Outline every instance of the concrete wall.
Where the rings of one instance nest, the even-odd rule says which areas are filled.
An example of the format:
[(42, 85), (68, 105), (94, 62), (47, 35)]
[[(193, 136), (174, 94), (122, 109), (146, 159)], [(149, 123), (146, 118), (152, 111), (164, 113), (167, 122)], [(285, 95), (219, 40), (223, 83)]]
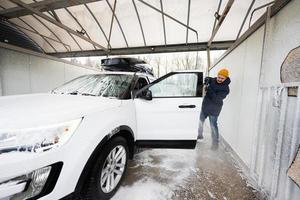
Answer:
[(46, 92), (74, 78), (84, 74), (93, 73), (97, 73), (97, 71), (73, 65), (66, 62), (61, 62), (57, 60), (53, 60), (35, 55), (32, 55), (25, 52), (16, 51), (4, 48), (0, 48), (0, 95), (13, 95), (20, 94), (33, 93)]
[[(300, 45), (300, 0), (293, 0), (271, 19), (267, 25), (265, 41), (265, 47), (263, 50), (264, 32), (265, 26), (261, 27), (222, 60), (211, 70), (210, 75), (215, 76), (220, 68), (227, 67), (230, 71), (230, 75), (232, 82), (230, 86), (231, 92), (224, 102), (224, 106), (219, 119), (220, 133), (231, 147), (237, 154), (252, 173), (251, 175), (263, 189), (267, 192), (271, 199), (286, 200), (300, 199), (300, 189), (287, 177), (286, 172), (290, 163), (289, 157), (293, 156), (295, 150), (291, 146), (292, 143), (299, 145), (300, 141), (297, 137), (292, 137), (292, 131), (290, 127), (294, 126), (295, 107), (296, 103), (295, 97), (288, 98), (287, 103), (285, 123), (283, 134), (283, 138), (280, 139), (277, 124), (278, 126), (281, 110), (272, 106), (272, 95), (277, 92), (272, 90), (265, 94), (265, 99), (260, 98), (262, 95), (261, 86), (272, 86), (280, 84), (280, 71), (281, 65), (289, 51)], [(261, 109), (264, 113), (264, 119), (261, 118)], [(263, 129), (259, 130), (263, 123), (265, 123)], [(272, 169), (278, 167), (278, 172)]]

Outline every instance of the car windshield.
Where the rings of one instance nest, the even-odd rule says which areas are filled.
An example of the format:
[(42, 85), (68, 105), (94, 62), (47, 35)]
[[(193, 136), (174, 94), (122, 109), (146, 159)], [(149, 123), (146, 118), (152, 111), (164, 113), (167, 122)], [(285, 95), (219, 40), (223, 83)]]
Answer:
[(134, 75), (116, 74), (95, 74), (93, 75), (87, 75), (79, 77), (57, 88), (52, 91), (54, 93), (66, 94), (75, 95), (98, 96), (109, 97), (122, 98), (129, 88)]

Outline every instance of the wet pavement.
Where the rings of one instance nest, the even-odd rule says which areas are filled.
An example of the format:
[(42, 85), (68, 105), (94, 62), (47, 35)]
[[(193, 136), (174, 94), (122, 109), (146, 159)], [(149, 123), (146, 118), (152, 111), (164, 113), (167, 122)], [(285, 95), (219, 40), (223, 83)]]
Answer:
[(196, 149), (192, 150), (170, 149), (144, 149), (135, 155), (134, 160), (130, 161), (128, 170), (124, 181), (116, 194), (112, 200), (201, 200), (213, 199), (222, 200), (260, 200), (264, 199), (262, 194), (251, 187), (248, 183), (241, 171), (233, 161), (230, 153), (226, 152), (221, 144), (218, 150), (212, 150), (210, 144), (210, 139), (209, 135), (205, 135), (205, 139), (197, 143)]

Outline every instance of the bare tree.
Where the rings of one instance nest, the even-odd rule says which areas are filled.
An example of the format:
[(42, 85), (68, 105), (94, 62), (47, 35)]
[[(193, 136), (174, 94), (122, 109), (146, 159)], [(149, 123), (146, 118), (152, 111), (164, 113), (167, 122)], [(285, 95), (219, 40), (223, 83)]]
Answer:
[(194, 69), (201, 70), (203, 71), (204, 69), (204, 63), (203, 58), (202, 58), (199, 56), (197, 56), (197, 62), (195, 66), (196, 68)]
[(74, 57), (70, 59), (70, 63), (71, 62), (75, 64), (81, 64), (81, 62), (76, 58)]
[(151, 56), (147, 55), (145, 56), (138, 56), (137, 58), (142, 60), (149, 64), (150, 64), (152, 60), (153, 60)]
[(181, 60), (183, 68), (184, 69), (186, 70), (195, 69), (195, 57), (192, 57), (190, 53), (185, 53), (184, 57)]
[(160, 68), (162, 63), (161, 56), (156, 56), (153, 61), (157, 71), (157, 77), (161, 76), (160, 75)]
[(92, 67), (93, 67), (93, 63), (90, 57), (87, 57), (85, 60), (85, 65)]
[(181, 62), (181, 58), (177, 56), (176, 57), (172, 59), (172, 63), (174, 66), (175, 67), (177, 68), (174, 70), (181, 70), (182, 69)]

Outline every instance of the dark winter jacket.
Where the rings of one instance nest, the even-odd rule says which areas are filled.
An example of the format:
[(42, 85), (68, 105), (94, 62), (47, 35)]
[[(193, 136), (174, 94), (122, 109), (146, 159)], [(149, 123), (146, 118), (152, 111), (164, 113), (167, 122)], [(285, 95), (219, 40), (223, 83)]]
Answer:
[(229, 77), (222, 83), (221, 84), (217, 83), (216, 78), (207, 77), (206, 80), (207, 78), (208, 85), (206, 94), (203, 100), (202, 107), (202, 112), (208, 115), (218, 116), (220, 114), (223, 104), (223, 100), (229, 93), (229, 85), (231, 81)]

